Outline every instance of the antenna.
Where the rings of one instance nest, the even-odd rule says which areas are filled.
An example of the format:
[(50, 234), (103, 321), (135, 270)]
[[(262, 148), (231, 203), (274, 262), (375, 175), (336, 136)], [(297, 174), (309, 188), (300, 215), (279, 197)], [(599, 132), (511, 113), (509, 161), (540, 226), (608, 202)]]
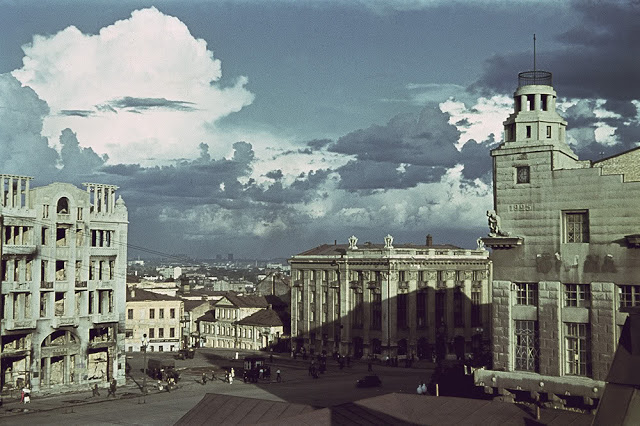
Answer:
[(534, 72), (537, 70), (536, 65), (536, 36), (534, 32), (533, 39), (533, 45), (534, 51), (533, 49), (534, 56), (533, 54), (534, 64)]

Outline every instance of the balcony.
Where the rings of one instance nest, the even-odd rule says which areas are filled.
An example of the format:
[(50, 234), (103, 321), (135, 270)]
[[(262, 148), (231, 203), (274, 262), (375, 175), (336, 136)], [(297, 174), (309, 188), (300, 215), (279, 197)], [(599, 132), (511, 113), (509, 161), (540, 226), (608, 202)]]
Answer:
[(10, 292), (29, 292), (31, 287), (31, 282), (2, 282), (2, 294), (6, 294)]
[(420, 289), (427, 288), (428, 286), (428, 281), (425, 281), (421, 280), (417, 282), (417, 287)]
[(25, 318), (21, 319), (2, 319), (1, 321), (2, 329), (9, 331), (15, 330), (34, 329), (36, 328), (36, 319), (32, 318)]
[(438, 280), (436, 283), (436, 287), (439, 289), (443, 289), (447, 288), (447, 284), (446, 281), (442, 280)]
[(460, 281), (456, 281), (456, 287), (461, 287), (463, 288), (465, 284), (464, 281), (458, 280)]
[(115, 312), (110, 312), (112, 313), (94, 314), (92, 316), (92, 321), (95, 323), (109, 323), (118, 322), (119, 318), (118, 319), (118, 314)]
[(3, 255), (28, 255), (36, 253), (36, 245), (3, 245)]
[(79, 319), (78, 317), (70, 316), (55, 316), (53, 319), (52, 326), (53, 328), (68, 327), (78, 327), (79, 323)]
[(43, 289), (49, 290), (53, 290), (53, 285), (54, 285), (53, 281), (42, 281), (40, 284), (40, 288)]
[(91, 246), (90, 249), (90, 255), (93, 256), (103, 256), (110, 257), (114, 258), (118, 253), (119, 248), (114, 246), (115, 247), (99, 247)]
[(334, 280), (329, 282), (329, 286), (332, 288), (339, 288), (340, 286), (340, 282), (338, 280)]
[(407, 281), (399, 281), (398, 284), (398, 288), (404, 290), (408, 290), (409, 288), (409, 282)]
[(111, 280), (94, 280), (90, 282), (92, 282), (93, 286), (96, 289), (113, 290), (115, 287), (115, 281)]
[(352, 289), (361, 289), (362, 287), (362, 282), (360, 281), (355, 280), (349, 282), (349, 287)]
[(76, 281), (75, 283), (75, 287), (78, 288), (87, 288), (87, 281)]

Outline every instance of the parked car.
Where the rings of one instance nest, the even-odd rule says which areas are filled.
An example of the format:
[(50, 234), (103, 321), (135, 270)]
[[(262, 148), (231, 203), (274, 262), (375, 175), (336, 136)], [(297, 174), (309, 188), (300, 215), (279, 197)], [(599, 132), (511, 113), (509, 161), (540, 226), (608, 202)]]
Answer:
[(381, 386), (382, 384), (381, 379), (376, 375), (368, 375), (356, 381), (356, 387), (374, 387)]

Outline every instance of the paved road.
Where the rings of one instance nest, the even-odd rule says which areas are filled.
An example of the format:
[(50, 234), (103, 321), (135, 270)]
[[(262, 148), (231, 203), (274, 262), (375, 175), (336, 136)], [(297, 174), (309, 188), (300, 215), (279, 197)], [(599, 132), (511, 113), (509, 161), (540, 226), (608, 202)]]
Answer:
[[(142, 360), (139, 354), (133, 354), (130, 360), (132, 376), (126, 386), (118, 388), (118, 398), (108, 399), (104, 390), (99, 397), (92, 397), (91, 391), (53, 396), (34, 396), (31, 404), (24, 406), (16, 402), (6, 402), (0, 410), (0, 424), (23, 422), (31, 424), (100, 425), (172, 425), (201, 400), (206, 393), (222, 393), (239, 396), (305, 404), (324, 407), (391, 392), (414, 393), (419, 380), (428, 381), (432, 370), (432, 364), (415, 365), (411, 368), (374, 366), (374, 371), (384, 380), (381, 388), (359, 389), (355, 388), (356, 379), (366, 374), (367, 363), (352, 363), (352, 367), (341, 370), (331, 359), (328, 363), (328, 372), (313, 380), (308, 374), (309, 361), (293, 360), (288, 357), (275, 357), (271, 374), (275, 378), (275, 369), (281, 369), (284, 381), (280, 384), (266, 380), (258, 384), (250, 384), (237, 380), (231, 385), (218, 380), (209, 382), (204, 385), (199, 382), (203, 371), (219, 370), (221, 366), (230, 363), (229, 359), (236, 355), (233, 351), (201, 349), (193, 360), (176, 360), (176, 366), (181, 372), (179, 388), (169, 393), (159, 391), (153, 387), (154, 380), (147, 380), (149, 394), (143, 397), (136, 382), (141, 383)], [(238, 355), (242, 359), (245, 353)], [(170, 357), (169, 353), (161, 356)], [(28, 411), (21, 411), (26, 407)]]

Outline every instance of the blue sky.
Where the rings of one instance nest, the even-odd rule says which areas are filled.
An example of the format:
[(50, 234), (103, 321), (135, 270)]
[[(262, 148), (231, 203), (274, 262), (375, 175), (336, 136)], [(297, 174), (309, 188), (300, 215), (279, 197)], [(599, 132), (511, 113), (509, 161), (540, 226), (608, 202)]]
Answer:
[(502, 122), (510, 112), (518, 72), (532, 68), (532, 35), (537, 34), (538, 67), (553, 72), (561, 113), (569, 122), (568, 142), (583, 159), (593, 159), (636, 147), (640, 138), (639, 121), (638, 50), (640, 7), (637, 2), (473, 1), (348, 1), (121, 1), (0, 1), (0, 172), (33, 175), (38, 186), (54, 181), (117, 183), (130, 212), (130, 243), (158, 251), (204, 257), (233, 253), (238, 257), (286, 257), (323, 243), (344, 242), (354, 233), (361, 241), (381, 242), (389, 232), (397, 242), (422, 243), (429, 232), (436, 242), (470, 247), (487, 232), (485, 211), (491, 207), (490, 150), (501, 141)]

